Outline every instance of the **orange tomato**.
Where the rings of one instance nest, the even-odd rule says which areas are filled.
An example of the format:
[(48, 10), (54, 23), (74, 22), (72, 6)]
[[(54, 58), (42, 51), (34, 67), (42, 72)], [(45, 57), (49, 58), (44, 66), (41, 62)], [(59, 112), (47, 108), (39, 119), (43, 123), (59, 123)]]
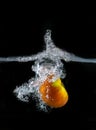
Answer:
[(58, 79), (54, 82), (50, 82), (49, 80), (54, 76), (52, 75), (48, 77), (40, 87), (39, 92), (40, 90), (42, 100), (49, 106), (51, 107), (58, 108), (63, 106), (67, 103), (68, 99), (68, 94), (65, 88), (60, 79)]

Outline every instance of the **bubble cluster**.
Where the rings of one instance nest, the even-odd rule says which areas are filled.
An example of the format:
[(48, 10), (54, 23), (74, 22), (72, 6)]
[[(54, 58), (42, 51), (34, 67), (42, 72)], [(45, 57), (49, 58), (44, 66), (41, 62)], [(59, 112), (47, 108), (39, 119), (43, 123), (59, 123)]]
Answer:
[(50, 80), (49, 82), (53, 82), (57, 80), (59, 78), (65, 78), (66, 74), (63, 67), (63, 63), (61, 61), (59, 55), (57, 58), (57, 51), (56, 53), (52, 55), (52, 49), (53, 51), (55, 46), (51, 38), (51, 31), (49, 30), (48, 29), (44, 37), (44, 38), (46, 45), (46, 49), (43, 54), (43, 51), (42, 54), (37, 60), (36, 59), (33, 66), (32, 64), (32, 71), (36, 72), (35, 73), (35, 77), (29, 80), (28, 83), (25, 83), (18, 87), (17, 86), (15, 90), (14, 91), (14, 92), (17, 96), (17, 98), (25, 102), (28, 102), (30, 96), (37, 97), (36, 99), (38, 100), (38, 104), (37, 106), (41, 109), (45, 110), (47, 106), (47, 104), (42, 101), (40, 91), (39, 92), (40, 87), (43, 83), (48, 77), (50, 75), (54, 75)]

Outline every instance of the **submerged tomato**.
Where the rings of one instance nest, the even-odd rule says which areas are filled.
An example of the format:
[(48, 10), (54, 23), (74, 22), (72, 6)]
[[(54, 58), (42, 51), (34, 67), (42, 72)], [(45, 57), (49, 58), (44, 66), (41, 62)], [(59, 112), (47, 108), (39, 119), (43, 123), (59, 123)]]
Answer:
[(51, 107), (58, 108), (63, 106), (67, 103), (68, 99), (68, 94), (63, 84), (62, 84), (60, 79), (58, 79), (54, 82), (49, 82), (50, 78), (52, 78), (52, 76), (48, 77), (45, 81), (40, 87), (40, 91), (42, 100), (48, 105)]

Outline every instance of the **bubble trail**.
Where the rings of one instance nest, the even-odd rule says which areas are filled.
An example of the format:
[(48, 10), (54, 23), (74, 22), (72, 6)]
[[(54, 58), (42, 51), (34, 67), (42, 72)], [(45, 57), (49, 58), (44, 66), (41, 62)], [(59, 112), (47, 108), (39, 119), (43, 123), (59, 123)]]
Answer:
[(61, 79), (64, 79), (66, 76), (66, 72), (64, 66), (64, 64), (60, 61), (63, 60), (66, 62), (73, 62), (92, 63), (96, 63), (96, 59), (90, 59), (82, 58), (66, 51), (56, 47), (52, 39), (51, 38), (51, 30), (47, 30), (44, 36), (45, 46), (46, 44), (46, 49), (36, 54), (28, 56), (10, 57), (0, 57), (0, 62), (25, 62), (34, 61), (34, 65), (32, 65), (32, 71), (36, 72), (35, 73), (35, 76), (30, 79), (29, 80), (28, 82), (21, 85), (22, 86), (17, 86), (14, 92), (16, 94), (17, 98), (21, 100), (22, 101), (27, 102), (29, 101), (29, 97), (31, 97), (34, 99), (36, 99), (38, 108), (42, 110), (47, 111), (47, 106), (49, 106), (51, 108), (58, 108), (64, 106), (68, 101), (68, 94), (63, 83), (62, 83)]

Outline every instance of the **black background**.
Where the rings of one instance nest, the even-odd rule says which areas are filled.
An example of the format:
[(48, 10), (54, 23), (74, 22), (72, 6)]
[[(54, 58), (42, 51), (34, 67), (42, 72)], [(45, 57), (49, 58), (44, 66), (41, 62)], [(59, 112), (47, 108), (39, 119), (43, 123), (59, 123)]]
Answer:
[[(1, 127), (8, 127), (13, 128), (12, 125), (18, 128), (18, 123), (21, 127), (30, 126), (35, 129), (39, 126), (39, 128), (56, 128), (60, 129), (62, 128), (67, 129), (71, 127), (73, 129), (85, 128), (86, 129), (95, 129), (96, 119), (96, 64), (72, 63), (64, 63), (67, 74), (66, 78), (63, 81), (69, 94), (69, 101), (64, 107), (57, 109), (53, 109), (47, 113), (41, 112), (36, 110), (36, 107), (34, 101), (29, 103), (25, 103), (18, 101), (13, 93), (13, 91), (17, 85), (20, 85), (30, 79), (34, 74), (31, 70), (31, 66), (34, 62), (22, 63), (18, 63), (0, 63), (0, 113)], [(96, 46), (95, 48), (96, 40), (96, 31), (95, 16), (89, 16), (88, 21), (83, 23), (80, 19), (71, 17), (55, 16), (51, 16), (53, 17), (33, 18), (31, 23), (22, 22), (17, 24), (18, 23), (10, 24), (0, 24), (0, 32), (1, 36), (0, 43), (0, 57), (31, 55), (43, 50), (44, 46), (43, 36), (47, 28), (52, 29), (52, 37), (56, 45), (60, 48), (64, 49), (77, 55), (82, 57), (89, 58), (96, 58)], [(6, 125), (2, 125), (4, 121)]]

